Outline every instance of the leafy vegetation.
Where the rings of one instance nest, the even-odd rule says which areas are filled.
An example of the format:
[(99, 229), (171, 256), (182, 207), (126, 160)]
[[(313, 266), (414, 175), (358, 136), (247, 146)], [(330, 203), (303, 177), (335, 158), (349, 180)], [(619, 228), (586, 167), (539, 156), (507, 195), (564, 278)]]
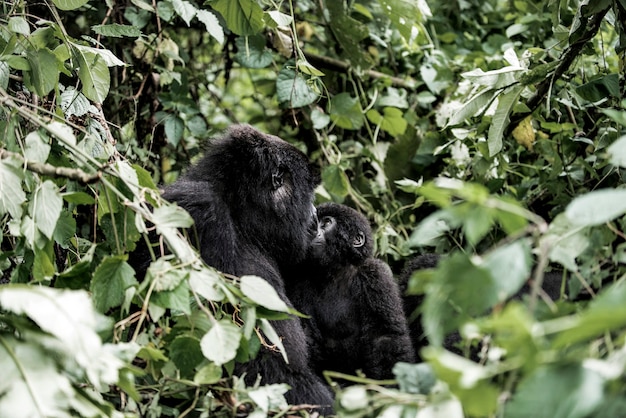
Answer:
[[(226, 277), (203, 263), (178, 229), (192, 224), (188, 214), (161, 199), (156, 184), (171, 183), (200, 152), (204, 140), (235, 122), (250, 123), (295, 143), (323, 168), (318, 199), (347, 203), (368, 215), (376, 227), (377, 253), (398, 270), (414, 253), (433, 252), (450, 254), (437, 268), (414, 275), (410, 291), (425, 294), (421, 317), (431, 345), (422, 349), (423, 364), (397, 364), (398, 389), (356, 376), (357, 385), (337, 391), (337, 413), (343, 416), (557, 416), (561, 417), (620, 416), (626, 404), (625, 204), (626, 130), (625, 76), (626, 0), (469, 0), (443, 3), (425, 0), (275, 1), (245, 0), (5, 1), (0, 1), (0, 268), (4, 284), (0, 289), (0, 416), (162, 417), (305, 414), (304, 409), (284, 403), (285, 385), (246, 387), (232, 372), (235, 360), (246, 361), (264, 344), (282, 345), (267, 320), (285, 317), (288, 309), (261, 277)], [(151, 224), (174, 252), (153, 262), (144, 281), (138, 282), (127, 256), (148, 233)], [(478, 363), (440, 348), (446, 334), (459, 330), (466, 353), (481, 350)], [(545, 272), (563, 271), (561, 299), (550, 301), (540, 290)], [(530, 277), (531, 291), (523, 299), (509, 300)]]

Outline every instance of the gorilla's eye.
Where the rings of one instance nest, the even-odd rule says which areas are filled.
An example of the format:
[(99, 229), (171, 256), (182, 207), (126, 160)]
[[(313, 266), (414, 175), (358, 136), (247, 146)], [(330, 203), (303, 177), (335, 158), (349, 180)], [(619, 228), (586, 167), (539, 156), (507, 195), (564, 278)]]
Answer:
[(276, 190), (281, 187), (284, 183), (283, 174), (284, 176), (284, 169), (280, 168), (278, 170), (273, 173), (272, 174), (272, 186), (274, 190)]
[(356, 248), (362, 247), (365, 243), (365, 236), (363, 232), (359, 232), (356, 237), (354, 237), (352, 245)]
[(320, 227), (324, 230), (326, 230), (331, 229), (335, 222), (335, 220), (333, 217), (329, 216), (326, 216), (322, 218), (320, 222)]

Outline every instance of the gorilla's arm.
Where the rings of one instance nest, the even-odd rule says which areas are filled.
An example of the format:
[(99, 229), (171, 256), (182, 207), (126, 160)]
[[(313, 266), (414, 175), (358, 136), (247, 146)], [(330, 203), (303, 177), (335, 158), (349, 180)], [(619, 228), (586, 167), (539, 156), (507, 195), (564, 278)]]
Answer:
[(415, 356), (408, 329), (402, 305), (402, 300), (399, 290), (388, 265), (378, 259), (368, 259), (359, 269), (359, 276), (357, 280), (360, 286), (360, 303), (362, 304), (363, 344), (370, 347), (365, 350), (366, 364), (363, 369), (366, 375), (373, 378), (384, 379), (393, 377), (392, 370), (394, 364), (399, 361), (408, 362), (414, 362)]

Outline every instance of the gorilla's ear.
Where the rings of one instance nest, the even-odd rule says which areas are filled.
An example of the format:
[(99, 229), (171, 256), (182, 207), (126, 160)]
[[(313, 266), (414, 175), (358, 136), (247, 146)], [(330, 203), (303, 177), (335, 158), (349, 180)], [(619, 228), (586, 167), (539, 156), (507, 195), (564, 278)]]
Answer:
[(364, 244), (365, 246), (365, 235), (363, 232), (359, 231), (357, 235), (353, 238), (353, 242), (352, 243), (353, 247), (358, 248), (363, 246)]

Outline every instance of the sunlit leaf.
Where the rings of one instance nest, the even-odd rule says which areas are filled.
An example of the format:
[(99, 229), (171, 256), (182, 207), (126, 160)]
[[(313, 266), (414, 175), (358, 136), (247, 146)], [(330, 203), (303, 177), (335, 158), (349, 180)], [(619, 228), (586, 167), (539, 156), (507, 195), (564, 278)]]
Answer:
[(196, 15), (197, 19), (204, 24), (206, 28), (208, 33), (220, 44), (224, 44), (224, 31), (217, 18), (212, 12), (205, 10), (197, 10)]
[(495, 154), (499, 153), (502, 148), (503, 135), (509, 120), (509, 116), (523, 89), (522, 87), (516, 87), (498, 97), (498, 105), (490, 126), (488, 134), (488, 143), (490, 156), (494, 156)]
[(281, 106), (289, 108), (297, 108), (305, 106), (315, 102), (318, 98), (318, 94), (314, 91), (313, 91), (304, 78), (293, 70), (285, 66), (279, 73), (276, 82), (276, 95)]
[(245, 275), (241, 277), (241, 282), (240, 286), (243, 293), (245, 295), (256, 303), (262, 306), (275, 311), (288, 312), (289, 308), (285, 303), (278, 295), (275, 289), (265, 280), (256, 276)]
[(63, 202), (57, 187), (52, 181), (47, 180), (38, 188), (32, 201), (32, 207), (30, 211), (38, 229), (49, 239), (52, 237), (63, 206)]
[(241, 340), (241, 329), (229, 321), (222, 320), (215, 323), (208, 332), (202, 338), (200, 342), (201, 350), (204, 356), (218, 365), (224, 364), (234, 359)]
[(587, 226), (600, 225), (626, 213), (626, 189), (604, 189), (590, 192), (574, 199), (567, 207), (565, 212), (569, 221), (578, 226)]

